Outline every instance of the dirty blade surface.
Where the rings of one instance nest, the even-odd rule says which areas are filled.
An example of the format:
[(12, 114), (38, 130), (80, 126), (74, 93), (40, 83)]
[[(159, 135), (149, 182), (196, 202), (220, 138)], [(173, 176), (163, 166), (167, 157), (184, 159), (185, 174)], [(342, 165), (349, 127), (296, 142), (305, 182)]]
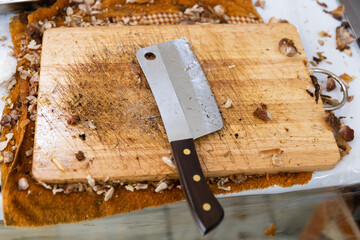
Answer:
[(175, 40), (155, 45), (141, 49), (137, 52), (137, 58), (150, 85), (161, 115), (170, 142), (177, 140), (191, 138), (195, 139), (221, 129), (223, 125), (221, 116), (215, 100), (212, 94), (211, 90), (199, 63), (191, 49), (189, 44), (185, 38), (180, 38)]

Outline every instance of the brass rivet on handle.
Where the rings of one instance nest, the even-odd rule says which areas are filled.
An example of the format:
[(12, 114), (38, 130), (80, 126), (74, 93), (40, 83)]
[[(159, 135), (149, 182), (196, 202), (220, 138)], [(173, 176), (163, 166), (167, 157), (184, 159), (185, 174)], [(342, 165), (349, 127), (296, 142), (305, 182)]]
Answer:
[(188, 149), (184, 149), (183, 152), (185, 155), (190, 155), (191, 151)]
[(204, 203), (203, 206), (203, 210), (208, 211), (211, 209), (211, 205), (208, 203)]
[(194, 176), (193, 174), (193, 179), (195, 182), (199, 182), (201, 178), (199, 175), (195, 174)]

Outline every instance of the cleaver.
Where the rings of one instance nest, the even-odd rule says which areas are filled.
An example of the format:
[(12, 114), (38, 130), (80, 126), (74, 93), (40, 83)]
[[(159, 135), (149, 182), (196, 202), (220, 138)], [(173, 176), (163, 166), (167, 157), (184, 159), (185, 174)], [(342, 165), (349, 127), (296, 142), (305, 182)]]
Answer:
[(208, 83), (199, 63), (186, 38), (180, 38), (174, 40), (143, 48), (137, 51), (136, 56), (139, 63), (146, 77), (156, 101), (167, 135), (171, 147), (182, 188), (194, 218), (197, 223), (202, 234), (206, 234), (213, 229), (222, 221), (224, 214), (223, 209), (209, 188), (201, 168), (193, 140), (219, 130), (223, 127), (223, 123), (221, 115)]

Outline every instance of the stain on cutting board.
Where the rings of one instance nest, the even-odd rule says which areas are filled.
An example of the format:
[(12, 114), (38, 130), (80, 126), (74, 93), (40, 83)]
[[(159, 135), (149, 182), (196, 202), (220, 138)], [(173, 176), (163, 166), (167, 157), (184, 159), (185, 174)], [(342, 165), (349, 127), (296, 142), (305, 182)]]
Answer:
[[(176, 179), (176, 171), (162, 162), (162, 157), (169, 156), (169, 145), (155, 101), (135, 58), (135, 52), (140, 48), (186, 36), (202, 66), (219, 107), (230, 98), (233, 105), (229, 108), (220, 108), (225, 124), (223, 130), (196, 140), (195, 144), (206, 176), (224, 176), (236, 173), (249, 174), (322, 170), (332, 168), (340, 158), (332, 132), (328, 129), (322, 118), (324, 110), (321, 104), (316, 104), (305, 90), (310, 83), (309, 74), (305, 65), (306, 57), (295, 27), (289, 24), (272, 25), (256, 24), (247, 26), (228, 25), (111, 27), (82, 29), (53, 29), (44, 33), (39, 94), (38, 117), (36, 126), (33, 173), (37, 179), (48, 182), (86, 181), (86, 176), (90, 175), (95, 179), (118, 179), (130, 181), (159, 180), (167, 177)], [(300, 53), (290, 59), (278, 51), (278, 41), (285, 37), (293, 40)], [(261, 103), (265, 103), (273, 119), (266, 122), (254, 117), (253, 112)], [(274, 165), (272, 157), (261, 158), (262, 150), (281, 149), (281, 164)], [(55, 157), (67, 171), (61, 172), (50, 162)], [(77, 115), (81, 120), (75, 125), (68, 124), (66, 120)], [(86, 160), (78, 161), (74, 155), (79, 151), (85, 152)], [(313, 130), (314, 125), (320, 126), (324, 131)]]

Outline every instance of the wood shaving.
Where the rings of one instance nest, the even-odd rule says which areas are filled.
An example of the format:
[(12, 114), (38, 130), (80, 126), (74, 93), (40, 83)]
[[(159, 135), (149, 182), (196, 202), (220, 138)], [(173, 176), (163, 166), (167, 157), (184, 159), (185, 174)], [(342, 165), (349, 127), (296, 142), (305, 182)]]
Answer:
[(0, 151), (3, 151), (7, 146), (11, 139), (13, 138), (14, 134), (15, 133), (12, 132), (5, 134), (6, 140), (1, 142), (0, 143)]
[(136, 191), (137, 190), (144, 190), (148, 188), (148, 184), (142, 183), (136, 183), (134, 187)]
[(323, 10), (325, 13), (329, 13), (330, 14), (336, 19), (340, 21), (343, 19), (343, 16), (342, 16), (345, 9), (344, 5), (339, 5), (335, 10), (331, 11)]
[(94, 123), (93, 124), (93, 120), (91, 120), (91, 122), (90, 120), (88, 124), (89, 128), (94, 129), (96, 129), (96, 127)]
[(317, 4), (325, 8), (327, 8), (328, 7), (326, 3), (323, 3), (318, 0), (316, 0)]
[(331, 35), (324, 31), (319, 31), (318, 34), (320, 37), (327, 37), (331, 38)]
[(344, 80), (344, 81), (348, 83), (352, 81), (356, 78), (355, 76), (351, 76), (346, 73), (344, 73), (339, 76), (339, 77)]
[(4, 151), (3, 154), (3, 162), (5, 163), (9, 163), (13, 162), (14, 158), (13, 152), (9, 151)]
[(323, 128), (319, 126), (315, 125), (313, 125), (312, 128), (315, 129), (322, 131), (323, 131)]
[(25, 191), (29, 188), (29, 184), (27, 179), (23, 177), (19, 179), (18, 182), (18, 190), (21, 191)]
[(255, 7), (261, 7), (263, 10), (265, 7), (265, 2), (266, 4), (265, 0), (257, 0), (254, 4)]
[(107, 201), (111, 199), (113, 195), (114, 191), (114, 188), (112, 187), (107, 191), (106, 192), (104, 197), (104, 201)]
[(231, 107), (232, 105), (232, 101), (230, 98), (228, 99), (227, 100), (222, 106), (221, 104), (221, 108), (223, 108), (227, 109)]
[(340, 135), (346, 141), (352, 141), (354, 138), (354, 130), (348, 126), (341, 122), (339, 118), (335, 116), (333, 112), (326, 112), (323, 118), (328, 125), (328, 126), (332, 128), (333, 132)]
[(276, 153), (272, 155), (272, 165), (276, 167), (283, 167), (283, 164), (281, 156), (283, 152), (284, 151), (280, 151), (280, 153)]
[(308, 85), (306, 89), (306, 91), (311, 95), (309, 96), (313, 97), (315, 93), (315, 88), (312, 86)]
[(274, 237), (276, 234), (276, 226), (274, 224), (270, 224), (272, 225), (267, 229), (265, 231), (265, 235)]
[(289, 23), (288, 20), (284, 19), (279, 19), (275, 17), (272, 17), (270, 18), (268, 23)]
[(219, 17), (221, 17), (225, 14), (226, 10), (224, 6), (222, 5), (216, 5), (213, 9), (215, 14)]
[(72, 7), (67, 7), (66, 11), (66, 15), (68, 16), (72, 16), (70, 15), (74, 14), (74, 11)]
[(280, 148), (275, 148), (273, 149), (268, 149), (260, 151), (259, 152), (261, 158), (263, 159), (271, 157), (275, 154), (279, 154), (283, 152)]
[(317, 104), (320, 96), (320, 86), (316, 77), (312, 75), (310, 76), (311, 78), (312, 83), (315, 88), (315, 94), (314, 92), (315, 100), (316, 104)]
[(62, 188), (57, 188), (57, 186), (56, 184), (52, 190), (53, 195), (56, 195), (58, 193), (64, 192), (64, 189)]
[(265, 111), (267, 110), (267, 106), (265, 104), (261, 103), (261, 107), (258, 107), (253, 113), (253, 115), (259, 119), (263, 120), (264, 121), (272, 120), (272, 116), (269, 112)]
[(330, 77), (329, 76), (327, 82), (326, 87), (326, 91), (330, 92), (331, 91), (332, 91), (336, 88), (336, 84), (334, 79)]
[(345, 53), (345, 54), (351, 57), (352, 55), (352, 51), (350, 47), (346, 48), (342, 51)]
[(90, 176), (92, 175), (88, 175), (86, 178), (88, 182), (88, 184), (92, 187), (96, 186), (95, 185), (95, 180)]
[(46, 189), (50, 190), (53, 188), (51, 186), (41, 181), (38, 181), (38, 183)]
[(60, 171), (64, 172), (65, 170), (62, 164), (54, 157), (53, 158), (52, 156), (51, 161)]
[(40, 48), (41, 46), (41, 44), (37, 44), (37, 43), (33, 38), (28, 45), (27, 48), (32, 50), (36, 50)]
[(293, 40), (286, 38), (284, 38), (280, 40), (278, 46), (279, 44), (279, 49), (282, 54), (286, 56), (291, 57), (295, 56), (298, 51)]
[(134, 192), (134, 187), (130, 184), (126, 185), (125, 184), (125, 189), (129, 191)]
[(348, 48), (350, 47), (347, 45), (353, 42), (357, 40), (356, 39), (345, 26), (340, 26), (336, 28), (336, 39), (337, 49), (341, 51), (343, 51)]
[(224, 191), (230, 191), (231, 189), (231, 187), (229, 186), (225, 186), (225, 184), (229, 182), (229, 178), (227, 177), (222, 178), (218, 179), (217, 184), (217, 188)]
[(25, 152), (26, 156), (28, 157), (32, 155), (33, 153), (33, 148), (31, 148)]
[(176, 167), (173, 162), (169, 157), (164, 156), (163, 158), (162, 156), (162, 161), (168, 166), (172, 168), (176, 168)]
[(161, 181), (163, 182), (160, 182), (154, 191), (157, 193), (163, 190), (167, 189), (168, 185), (165, 181)]
[(342, 123), (338, 132), (339, 134), (343, 136), (344, 140), (348, 142), (353, 140), (354, 138), (354, 130), (348, 126), (343, 123)]

